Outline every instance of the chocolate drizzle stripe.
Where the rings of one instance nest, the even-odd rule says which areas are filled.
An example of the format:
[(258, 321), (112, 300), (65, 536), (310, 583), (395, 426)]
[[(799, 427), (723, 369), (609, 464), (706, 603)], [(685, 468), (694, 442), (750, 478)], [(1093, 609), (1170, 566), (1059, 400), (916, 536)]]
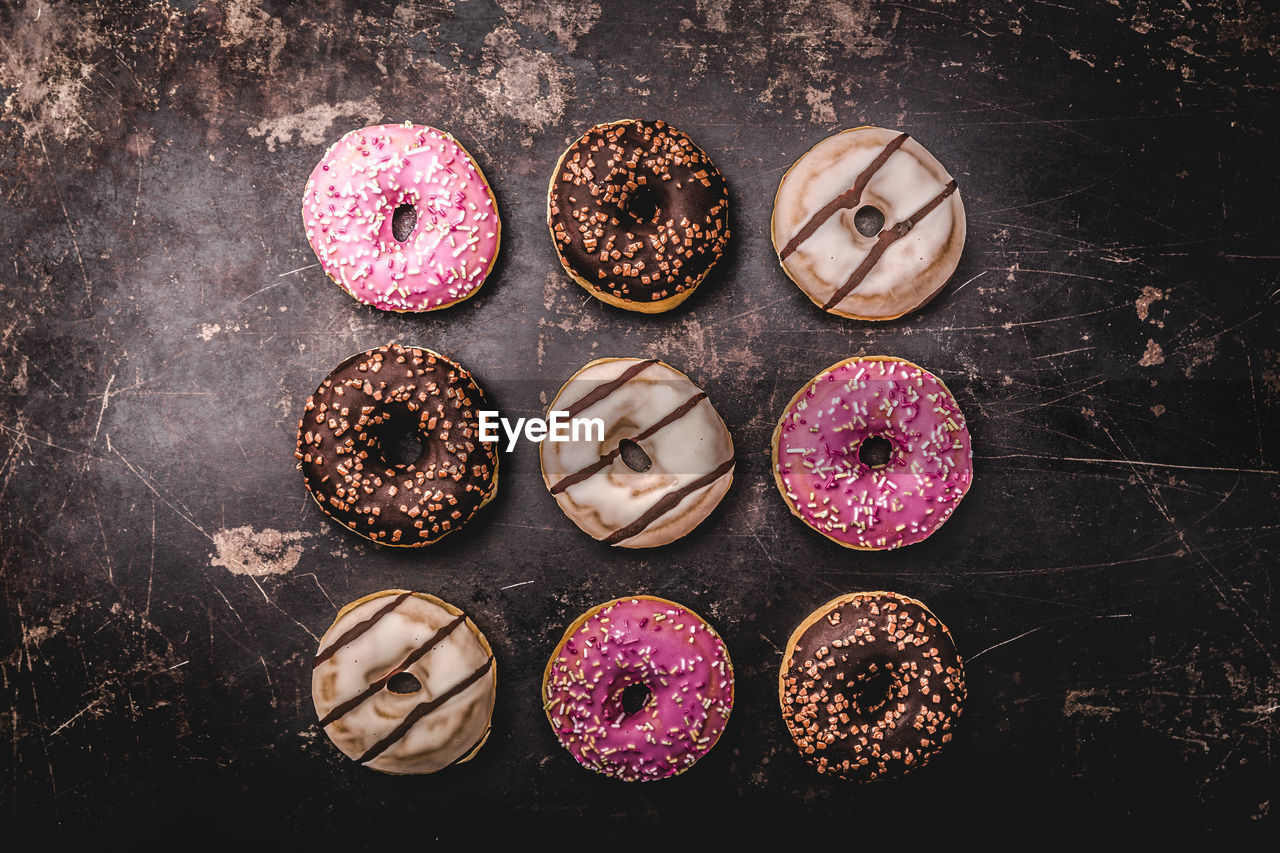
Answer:
[(954, 178), (933, 198), (910, 217), (883, 231), (870, 251), (846, 281), (830, 298), (823, 306), (823, 310), (829, 310), (840, 302), (856, 287), (863, 281), (889, 246), (905, 235), (926, 216), (957, 190), (957, 185)]
[(909, 135), (904, 132), (890, 141), (871, 163), (858, 175), (852, 187), (835, 198), (811, 217), (800, 230), (783, 248), (778, 254), (783, 261), (796, 251), (802, 243), (814, 234), (819, 227), (840, 210), (857, 206), (866, 187), (870, 180), (889, 158), (905, 142)]
[(608, 396), (650, 366), (658, 362), (654, 359), (647, 359), (631, 366), (615, 379), (599, 386), (569, 406), (567, 412), (570, 417), (574, 417), (586, 409)]
[(734, 468), (734, 458), (724, 462), (713, 471), (664, 496), (632, 522), (610, 534), (602, 540), (609, 544), (616, 544), (640, 533), (664, 514), (676, 506), (686, 497), (696, 491), (714, 482)]
[(368, 749), (360, 758), (356, 759), (359, 763), (365, 763), (375, 758), (406, 735), (411, 728), (421, 719), (464, 691), (487, 673), (494, 663), (491, 656), (484, 664), (448, 690), (431, 700), (417, 705), (388, 735)]
[[(559, 494), (570, 487), (589, 478), (610, 465), (622, 451), (620, 445), (600, 457), (597, 461), (575, 472), (565, 476), (550, 488), (551, 495)], [(706, 392), (698, 392), (680, 406), (646, 429), (631, 440), (638, 442), (646, 439), (682, 417), (690, 411), (703, 399), (707, 397)]]
[(332, 657), (339, 649), (353, 641), (369, 630), (413, 593), (404, 592), (366, 619), (351, 628), (338, 637), (332, 644), (319, 652), (313, 662), (313, 668), (317, 667), (322, 663)]
[(421, 646), (411, 652), (403, 661), (384, 676), (368, 686), (365, 690), (337, 705), (324, 717), (319, 721), (323, 728), (345, 715), (385, 687), (392, 677), (405, 670), (428, 653), (454, 630), (466, 620), (465, 615), (460, 615), (440, 629)]

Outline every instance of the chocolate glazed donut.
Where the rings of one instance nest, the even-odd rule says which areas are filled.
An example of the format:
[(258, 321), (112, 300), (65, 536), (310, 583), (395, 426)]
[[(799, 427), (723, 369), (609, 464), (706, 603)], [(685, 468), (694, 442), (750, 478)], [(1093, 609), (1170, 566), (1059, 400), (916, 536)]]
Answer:
[(805, 759), (821, 773), (861, 782), (900, 776), (928, 762), (950, 739), (966, 695), (963, 665), (947, 628), (920, 602), (893, 592), (860, 592), (839, 597), (818, 608), (791, 634), (779, 676), (779, 694), (783, 715), (793, 739)]
[[(348, 357), (331, 373), (308, 400), (299, 424), (296, 454), (308, 491), (327, 515), (357, 534), (378, 543), (402, 547), (429, 545), (466, 524), (497, 493), (497, 446), (479, 441), (478, 410), (490, 408), (472, 376), (456, 362), (425, 348), (391, 344)], [(397, 445), (407, 437), (421, 445), (405, 454)]]
[(689, 296), (721, 257), (728, 239), (728, 190), (721, 172), (689, 136), (661, 121), (626, 120), (597, 125), (572, 144), (558, 161), (549, 186), (548, 223), (563, 266), (575, 281), (606, 303), (633, 311), (656, 314), (675, 307)]

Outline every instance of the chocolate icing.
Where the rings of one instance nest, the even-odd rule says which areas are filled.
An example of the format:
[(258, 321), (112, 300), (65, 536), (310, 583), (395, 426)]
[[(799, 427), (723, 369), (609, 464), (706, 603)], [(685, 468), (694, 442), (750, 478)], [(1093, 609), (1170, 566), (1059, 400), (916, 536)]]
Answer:
[(718, 169), (688, 136), (661, 121), (648, 122), (633, 120), (595, 126), (574, 143), (561, 159), (550, 188), (548, 221), (566, 271), (597, 291), (627, 302), (650, 303), (665, 301), (697, 286), (719, 259), (729, 238), (727, 185)]
[(947, 628), (922, 603), (892, 592), (869, 592), (843, 596), (816, 610), (792, 637), (782, 665), (780, 695), (784, 719), (803, 756), (820, 772), (856, 782), (902, 775), (928, 762), (949, 739), (966, 695), (963, 666)]
[[(478, 411), (489, 407), (482, 392), (469, 373), (453, 361), (430, 350), (391, 344), (349, 357), (334, 370), (308, 400), (299, 427), (296, 455), (307, 487), (322, 509), (345, 527), (373, 541), (398, 546), (428, 545), (464, 525), (496, 493), (498, 457), (494, 445), (479, 442)], [(390, 442), (396, 432), (410, 432), (421, 442), (421, 454), (408, 464), (394, 464), (383, 457), (383, 442)]]

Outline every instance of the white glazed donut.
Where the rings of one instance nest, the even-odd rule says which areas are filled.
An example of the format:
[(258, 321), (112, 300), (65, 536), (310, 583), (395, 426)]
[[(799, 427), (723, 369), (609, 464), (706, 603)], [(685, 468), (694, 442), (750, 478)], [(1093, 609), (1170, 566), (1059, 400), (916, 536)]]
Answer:
[[(600, 418), (604, 425), (603, 441), (542, 441), (540, 451), (543, 480), (569, 518), (588, 534), (611, 545), (638, 549), (666, 544), (687, 534), (713, 510), (731, 485), (734, 466), (733, 443), (729, 431), (705, 393), (680, 372), (656, 359), (608, 358), (592, 361), (570, 378), (551, 403), (551, 411), (568, 411), (570, 418)], [(650, 467), (641, 473), (627, 466), (621, 451), (622, 441), (631, 440), (650, 458)]]
[[(400, 590), (384, 590), (346, 605), (321, 640), (313, 668), (311, 695), (325, 733), (348, 757), (370, 768), (393, 774), (428, 774), (471, 758), (488, 737), (496, 690), (496, 673), (492, 652), (483, 634), (460, 610), (432, 595)], [(391, 679), (403, 673), (413, 676), (406, 687)]]
[[(867, 320), (890, 320), (924, 305), (946, 284), (958, 265), (967, 232), (964, 208), (955, 180), (925, 148), (905, 133), (878, 127), (858, 127), (829, 137), (804, 154), (782, 178), (775, 200), (772, 222), (772, 239), (786, 274), (822, 309), (842, 316)], [(869, 207), (883, 215), (883, 226), (869, 236), (859, 231), (855, 221), (860, 210)]]

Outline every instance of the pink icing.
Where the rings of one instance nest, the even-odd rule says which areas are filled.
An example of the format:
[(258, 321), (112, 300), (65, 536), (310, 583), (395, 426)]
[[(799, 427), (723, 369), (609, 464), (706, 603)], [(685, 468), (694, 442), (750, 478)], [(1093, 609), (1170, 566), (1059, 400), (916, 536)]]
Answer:
[[(306, 235), (326, 273), (360, 302), (385, 310), (420, 312), (445, 307), (469, 297), (481, 286), (493, 264), (499, 244), (500, 224), (494, 197), (473, 159), (450, 135), (434, 128), (406, 123), (399, 125), (380, 125), (349, 132), (331, 147), (310, 175), (304, 194), (303, 213)], [(392, 232), (392, 214), (400, 204), (413, 204), (417, 214), (417, 225), (404, 243), (397, 241)]]
[[(733, 678), (728, 652), (719, 636), (697, 614), (669, 602), (643, 598), (626, 598), (600, 605), (558, 649), (546, 679), (544, 700), (549, 718), (560, 740), (581, 764), (600, 773), (628, 781), (643, 781), (665, 778), (687, 769), (712, 748), (723, 731), (733, 706)], [(646, 704), (633, 714), (626, 715), (621, 693), (632, 684), (644, 684), (651, 692)]]
[[(775, 464), (789, 504), (805, 523), (838, 542), (860, 548), (888, 549), (924, 540), (949, 517), (972, 483), (972, 451), (965, 419), (952, 395), (935, 375), (900, 359), (876, 360), (856, 357), (833, 366), (817, 376), (784, 413), (780, 425)], [(872, 469), (858, 457), (863, 440), (878, 435), (892, 443), (889, 463)]]

